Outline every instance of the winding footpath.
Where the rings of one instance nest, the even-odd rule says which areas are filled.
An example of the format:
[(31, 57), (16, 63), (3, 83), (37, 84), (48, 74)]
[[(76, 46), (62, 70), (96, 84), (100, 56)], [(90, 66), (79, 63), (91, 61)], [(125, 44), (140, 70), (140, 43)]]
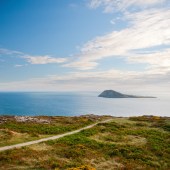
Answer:
[(8, 150), (22, 147), (27, 146), (34, 144), (35, 144), (47, 141), (52, 140), (58, 139), (63, 137), (77, 133), (83, 130), (91, 128), (95, 126), (99, 123), (104, 123), (112, 121), (112, 119), (109, 119), (99, 122), (96, 123), (85, 127), (80, 129), (69, 132), (63, 134), (52, 136), (53, 137), (43, 138), (38, 140), (27, 142), (22, 143), (8, 146), (0, 147), (0, 152), (3, 151), (4, 151)]

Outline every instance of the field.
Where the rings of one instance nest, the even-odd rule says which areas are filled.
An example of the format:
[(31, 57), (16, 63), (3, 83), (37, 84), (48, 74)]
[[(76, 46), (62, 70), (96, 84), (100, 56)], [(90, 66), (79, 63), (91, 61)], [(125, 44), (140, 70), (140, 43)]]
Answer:
[[(113, 121), (106, 123), (99, 123), (94, 127), (90, 129), (84, 130), (79, 133), (56, 140), (44, 142), (39, 144), (31, 145), (27, 147), (5, 151), (0, 153), (0, 170), (17, 170), (21, 169), (32, 170), (90, 170), (112, 170), (116, 169), (125, 170), (134, 170), (138, 169), (155, 170), (155, 169), (166, 170), (170, 169), (170, 119), (168, 118), (152, 116), (140, 116), (142, 117), (118, 118), (112, 117)], [(18, 122), (11, 118), (0, 124), (0, 142), (1, 146), (19, 142), (41, 138), (45, 136), (62, 133), (73, 130), (110, 117), (100, 117), (89, 116), (85, 117), (41, 117), (41, 119), (46, 119), (50, 121), (46, 125), (41, 122)], [(16, 134), (20, 134), (17, 136), (25, 136), (16, 138)]]

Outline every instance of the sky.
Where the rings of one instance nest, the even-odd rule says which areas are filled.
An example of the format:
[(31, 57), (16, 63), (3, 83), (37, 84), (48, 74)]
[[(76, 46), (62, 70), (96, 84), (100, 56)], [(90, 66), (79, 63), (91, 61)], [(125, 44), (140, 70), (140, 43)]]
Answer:
[(159, 93), (170, 94), (170, 0), (61, 0), (0, 0), (0, 91), (101, 91), (107, 89), (111, 89), (124, 92), (152, 94)]

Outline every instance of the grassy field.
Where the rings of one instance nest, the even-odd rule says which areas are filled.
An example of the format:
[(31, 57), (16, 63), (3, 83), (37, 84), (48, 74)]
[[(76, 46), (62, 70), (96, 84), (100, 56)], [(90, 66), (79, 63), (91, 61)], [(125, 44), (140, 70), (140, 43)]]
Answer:
[(43, 116), (35, 117), (29, 117), (23, 118), (25, 117), (4, 116), (0, 116), (0, 121), (1, 119), (0, 126), (0, 146), (4, 146), (14, 144), (30, 141), (38, 139), (55, 135), (60, 134), (77, 129), (78, 129), (96, 122), (102, 120), (106, 119), (109, 117), (107, 116), (90, 116), (86, 115), (88, 116), (74, 117), (58, 117), (60, 116), (52, 117)]
[[(100, 123), (96, 126), (90, 129), (84, 130), (79, 133), (56, 140), (46, 142), (17, 149), (5, 151), (0, 153), (0, 170), (17, 170), (19, 169), (34, 170), (108, 170), (120, 169), (121, 170), (134, 170), (139, 169), (154, 170), (158, 169), (163, 170), (170, 170), (170, 119), (152, 116), (141, 116), (143, 117), (119, 118), (113, 118), (113, 121), (108, 123)], [(26, 134), (36, 133), (38, 135), (55, 134), (65, 132), (65, 130), (56, 131), (51, 129), (50, 133), (46, 133), (47, 131), (40, 128), (39, 130), (31, 130), (29, 123), (24, 124), (25, 130), (23, 130), (24, 128), (15, 128), (15, 129), (6, 122), (0, 125), (3, 134), (6, 131), (15, 130), (17, 133)], [(70, 130), (97, 121), (86, 118), (87, 119), (86, 123), (82, 123), (84, 118), (77, 118), (76, 122), (82, 122), (75, 125), (75, 123), (67, 126), (71, 128)], [(27, 124), (30, 131), (26, 131), (25, 132)], [(65, 117), (62, 121), (64, 121), (71, 118)], [(55, 123), (47, 124), (53, 127)], [(60, 127), (63, 123), (57, 125)], [(8, 134), (3, 135), (8, 137)], [(72, 128), (73, 125), (77, 126)], [(3, 145), (5, 140), (3, 139)]]

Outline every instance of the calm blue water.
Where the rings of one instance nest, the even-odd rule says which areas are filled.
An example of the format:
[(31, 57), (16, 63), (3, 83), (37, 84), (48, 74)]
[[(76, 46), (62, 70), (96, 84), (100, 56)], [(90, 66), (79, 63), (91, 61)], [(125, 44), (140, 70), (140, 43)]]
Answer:
[(170, 99), (165, 98), (147, 99), (137, 99), (133, 98), (129, 99), (113, 99), (103, 98), (97, 97), (97, 93), (88, 93), (84, 94), (70, 93), (54, 93), (50, 92), (50, 93), (31, 92), (23, 93), (18, 92), (14, 93), (0, 92), (0, 115), (52, 115), (69, 116), (87, 114), (111, 115), (116, 116), (135, 116), (147, 114), (150, 115), (150, 114), (164, 116), (170, 116)]

